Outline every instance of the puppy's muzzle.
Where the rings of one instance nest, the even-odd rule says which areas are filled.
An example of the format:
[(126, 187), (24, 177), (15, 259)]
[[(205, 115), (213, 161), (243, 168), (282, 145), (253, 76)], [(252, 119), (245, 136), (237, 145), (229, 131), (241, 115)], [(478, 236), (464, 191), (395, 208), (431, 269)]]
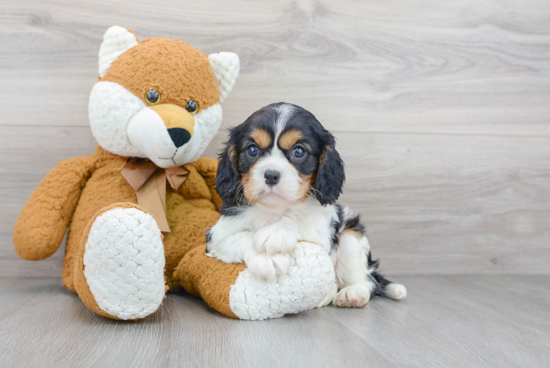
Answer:
[(279, 182), (281, 176), (280, 172), (273, 170), (266, 170), (264, 174), (265, 182), (267, 185), (271, 187), (275, 185)]

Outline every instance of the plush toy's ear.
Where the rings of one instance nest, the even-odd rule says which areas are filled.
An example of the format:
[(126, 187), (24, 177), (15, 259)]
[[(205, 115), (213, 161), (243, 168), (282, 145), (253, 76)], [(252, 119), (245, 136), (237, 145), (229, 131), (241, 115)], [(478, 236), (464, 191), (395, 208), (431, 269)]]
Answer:
[(118, 57), (131, 48), (137, 45), (139, 42), (136, 36), (132, 31), (122, 27), (117, 26), (113, 26), (108, 29), (104, 35), (102, 44), (101, 45), (99, 53), (99, 76), (102, 77), (107, 73), (112, 64)]
[(232, 90), (239, 73), (240, 65), (239, 57), (234, 53), (226, 52), (217, 53), (208, 55), (211, 67), (213, 69), (219, 90), (220, 102), (224, 101)]
[(314, 194), (322, 205), (333, 204), (342, 192), (345, 176), (344, 164), (335, 148), (335, 141), (333, 136), (327, 131), (325, 132), (328, 134), (327, 138), (323, 140), (325, 145), (320, 157)]

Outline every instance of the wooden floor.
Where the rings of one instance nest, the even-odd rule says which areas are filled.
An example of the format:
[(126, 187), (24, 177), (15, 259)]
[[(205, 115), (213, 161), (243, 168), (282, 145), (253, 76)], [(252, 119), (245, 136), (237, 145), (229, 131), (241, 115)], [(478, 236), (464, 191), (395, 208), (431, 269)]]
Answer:
[(199, 300), (187, 295), (170, 295), (158, 313), (140, 322), (119, 322), (97, 316), (84, 307), (77, 296), (63, 288), (59, 279), (17, 278), (0, 278), (0, 367), (146, 367), (196, 366), (213, 367), (404, 367), (550, 367), (550, 276), (403, 276), (395, 280), (407, 284), (410, 297), (402, 303), (380, 298), (373, 299), (365, 309), (356, 310), (327, 307), (275, 320), (256, 322), (232, 320), (213, 311)]

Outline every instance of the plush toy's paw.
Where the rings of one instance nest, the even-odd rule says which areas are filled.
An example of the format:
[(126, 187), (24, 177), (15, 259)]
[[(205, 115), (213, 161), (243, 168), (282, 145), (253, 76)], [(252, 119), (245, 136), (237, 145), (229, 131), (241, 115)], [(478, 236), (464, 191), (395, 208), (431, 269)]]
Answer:
[(298, 240), (297, 235), (294, 231), (286, 229), (277, 224), (272, 224), (257, 231), (254, 237), (254, 247), (257, 253), (262, 253), (266, 252), (271, 255), (281, 253), (289, 253), (295, 248)]
[(292, 253), (287, 277), (281, 278), (275, 283), (269, 283), (256, 279), (249, 268), (240, 272), (235, 282), (231, 287), (229, 295), (229, 303), (231, 311), (240, 319), (259, 320), (273, 318), (314, 308), (324, 299), (333, 287), (335, 280), (334, 267), (328, 254), (318, 245), (307, 242), (299, 242)]
[(141, 319), (155, 312), (161, 305), (165, 295), (164, 268), (165, 264), (164, 249), (161, 233), (153, 217), (137, 208), (116, 208), (107, 211), (96, 218), (91, 227), (83, 255), (84, 273), (86, 281), (99, 309), (111, 316), (125, 320)]
[(332, 288), (328, 294), (321, 303), (320, 303), (315, 307), (317, 308), (321, 308), (330, 304), (333, 302), (335, 296), (338, 292), (338, 286), (335, 282)]
[(349, 307), (362, 308), (367, 304), (370, 299), (371, 293), (370, 289), (366, 286), (361, 284), (355, 284), (344, 288), (338, 292), (334, 298), (334, 305), (338, 307)]

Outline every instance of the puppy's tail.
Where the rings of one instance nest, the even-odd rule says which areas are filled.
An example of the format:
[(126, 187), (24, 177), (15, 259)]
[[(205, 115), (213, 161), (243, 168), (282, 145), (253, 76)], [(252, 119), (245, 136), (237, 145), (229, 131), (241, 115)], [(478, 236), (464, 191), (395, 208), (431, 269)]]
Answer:
[(378, 273), (379, 272), (373, 271), (370, 276), (375, 280), (377, 284), (376, 293), (383, 296), (396, 300), (400, 300), (406, 298), (407, 294), (407, 290), (404, 285), (391, 282)]

